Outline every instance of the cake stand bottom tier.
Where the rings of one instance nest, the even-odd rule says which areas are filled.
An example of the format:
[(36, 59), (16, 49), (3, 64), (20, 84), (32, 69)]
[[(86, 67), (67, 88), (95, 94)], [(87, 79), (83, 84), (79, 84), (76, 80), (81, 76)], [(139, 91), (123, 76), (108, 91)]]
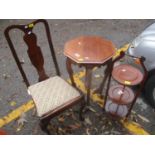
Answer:
[(105, 104), (105, 108), (106, 112), (110, 113), (110, 114), (119, 116), (120, 117), (125, 117), (127, 115), (128, 111), (128, 109), (126, 105), (120, 105), (111, 101), (107, 101), (106, 106)]

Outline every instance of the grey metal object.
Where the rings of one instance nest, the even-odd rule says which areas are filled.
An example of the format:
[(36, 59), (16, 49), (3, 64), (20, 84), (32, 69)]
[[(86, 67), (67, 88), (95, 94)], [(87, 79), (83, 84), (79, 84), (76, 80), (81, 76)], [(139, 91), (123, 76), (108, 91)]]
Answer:
[[(149, 26), (138, 36), (131, 42), (129, 47), (127, 51), (128, 54), (139, 57), (144, 56), (146, 60), (145, 63), (144, 63), (149, 74), (148, 78), (145, 84), (145, 96), (148, 101), (149, 104), (153, 106), (155, 109), (155, 23), (153, 23), (153, 24)], [(128, 61), (129, 63), (131, 62), (129, 61)]]
[(131, 55), (141, 57), (139, 56), (144, 56), (146, 58), (145, 65), (148, 71), (152, 71), (150, 70), (155, 69), (155, 23), (154, 23), (148, 27), (137, 37), (132, 41), (128, 49), (127, 53)]

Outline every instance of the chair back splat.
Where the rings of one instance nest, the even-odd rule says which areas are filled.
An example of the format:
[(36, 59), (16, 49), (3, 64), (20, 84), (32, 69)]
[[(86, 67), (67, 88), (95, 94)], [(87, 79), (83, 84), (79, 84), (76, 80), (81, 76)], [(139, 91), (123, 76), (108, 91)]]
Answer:
[(23, 78), (26, 85), (28, 88), (30, 85), (30, 84), (23, 69), (19, 59), (17, 55), (17, 53), (12, 42), (9, 34), (10, 30), (14, 29), (18, 29), (24, 32), (24, 34), (23, 38), (28, 47), (28, 48), (27, 52), (31, 62), (36, 69), (38, 73), (39, 77), (38, 82), (42, 81), (48, 78), (47, 74), (45, 73), (44, 64), (44, 60), (41, 49), (37, 44), (37, 36), (33, 33), (33, 29), (36, 24), (39, 23), (43, 23), (45, 27), (46, 33), (51, 53), (56, 70), (56, 74), (60, 76), (60, 72), (56, 58), (53, 46), (51, 37), (50, 32), (49, 26), (46, 20), (42, 19), (38, 20), (37, 20), (27, 25), (13, 25), (6, 28), (4, 34), (5, 32), (5, 36), (10, 48), (15, 60)]

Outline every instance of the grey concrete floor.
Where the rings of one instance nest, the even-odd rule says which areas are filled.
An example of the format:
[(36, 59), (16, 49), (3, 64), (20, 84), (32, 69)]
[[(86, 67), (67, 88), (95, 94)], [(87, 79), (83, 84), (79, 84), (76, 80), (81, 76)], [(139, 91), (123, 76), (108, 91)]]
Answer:
[[(68, 75), (65, 66), (65, 58), (63, 54), (63, 50), (65, 42), (75, 37), (83, 35), (98, 35), (113, 41), (117, 48), (131, 41), (146, 27), (150, 24), (154, 22), (155, 20), (88, 20), (66, 20), (48, 20), (50, 28), (54, 46), (56, 53), (60, 69), (63, 77), (68, 79)], [(27, 94), (26, 88), (23, 82), (20, 74), (13, 58), (10, 50), (4, 36), (4, 30), (7, 26), (15, 24), (26, 24), (34, 20), (0, 20), (0, 106), (0, 118), (6, 115), (10, 112), (23, 104), (31, 99)], [(106, 121), (108, 118), (101, 113), (101, 109), (96, 105), (92, 104), (93, 107), (97, 113), (95, 113), (96, 117), (94, 120), (94, 115), (91, 111), (85, 115), (92, 121), (81, 124), (78, 121), (77, 114), (70, 110), (64, 113), (64, 116), (60, 116), (53, 120), (51, 128), (53, 134), (130, 134), (126, 130), (117, 123), (110, 120)], [(155, 119), (154, 121), (155, 114), (150, 106), (148, 106), (142, 98), (139, 98), (137, 102), (134, 107), (134, 111), (136, 111), (132, 118), (143, 126), (145, 130), (151, 134), (155, 134)], [(29, 80), (33, 83), (37, 81), (37, 75), (34, 69), (27, 58), (26, 48), (27, 48), (22, 39), (22, 33), (15, 31), (13, 31), (10, 36), (14, 36), (14, 43), (19, 54), (20, 59), (25, 62), (23, 66), (28, 76)], [(21, 130), (17, 132), (17, 122), (15, 121), (12, 122), (3, 127), (9, 134), (43, 134), (38, 127), (38, 117), (32, 116), (33, 110), (26, 113), (27, 122)], [(43, 52), (45, 59), (45, 66), (47, 73), (52, 76), (55, 72), (51, 59), (47, 42), (43, 29), (42, 25), (38, 25), (35, 30), (38, 34), (38, 42)], [(74, 119), (82, 126), (79, 130), (71, 131), (67, 127), (72, 124)], [(59, 119), (61, 117), (66, 117), (66, 121), (63, 125)], [(149, 122), (136, 116), (139, 114), (147, 118)], [(10, 105), (13, 100), (17, 104)], [(72, 115), (73, 119), (68, 118), (68, 116)], [(98, 74), (100, 74), (102, 70), (98, 70)], [(72, 109), (77, 110), (78, 106)], [(65, 131), (62, 129), (66, 129)]]

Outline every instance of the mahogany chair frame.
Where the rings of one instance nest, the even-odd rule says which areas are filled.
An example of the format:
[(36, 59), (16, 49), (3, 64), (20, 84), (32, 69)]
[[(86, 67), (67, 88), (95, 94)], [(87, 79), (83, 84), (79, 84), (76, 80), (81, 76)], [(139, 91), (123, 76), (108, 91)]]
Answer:
[[(36, 24), (40, 23), (44, 24), (45, 30), (46, 30), (46, 34), (48, 41), (52, 58), (53, 58), (54, 65), (56, 70), (56, 75), (60, 76), (61, 75), (54, 50), (50, 33), (50, 29), (47, 21), (43, 19), (38, 19), (40, 20), (33, 21), (32, 23), (24, 25), (13, 25), (6, 28), (4, 33), (7, 41), (12, 53), (17, 65), (20, 72), (22, 76), (27, 87), (31, 86), (26, 75), (22, 67), (22, 65), (17, 54), (12, 41), (10, 37), (9, 32), (14, 29), (18, 29), (25, 33), (24, 34), (23, 38), (28, 47), (28, 48), (27, 52), (31, 62), (36, 69), (38, 73), (39, 77), (38, 82), (43, 81), (49, 78), (47, 74), (45, 73), (44, 64), (44, 60), (41, 49), (37, 44), (37, 36), (33, 33), (33, 29)], [(47, 128), (48, 125), (51, 119), (65, 110), (69, 108), (77, 103), (81, 102), (80, 114), (80, 118), (81, 120), (83, 119), (82, 115), (82, 111), (85, 105), (84, 97), (82, 93), (80, 91), (81, 95), (80, 98), (76, 99), (73, 100), (66, 104), (66, 106), (57, 109), (52, 113), (49, 112), (46, 116), (40, 118), (40, 125), (42, 130), (48, 134), (50, 134), (50, 133)]]

